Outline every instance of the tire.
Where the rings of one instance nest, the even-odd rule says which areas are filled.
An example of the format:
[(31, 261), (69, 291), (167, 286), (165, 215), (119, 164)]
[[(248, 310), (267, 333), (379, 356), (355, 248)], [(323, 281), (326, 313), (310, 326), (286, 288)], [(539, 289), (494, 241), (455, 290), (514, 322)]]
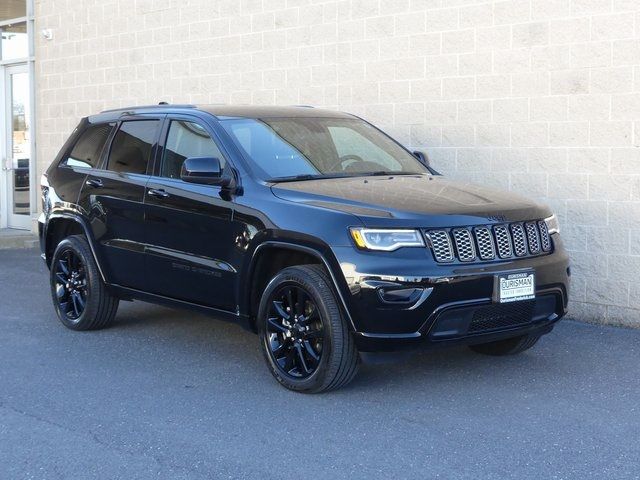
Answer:
[(52, 259), (50, 270), (50, 281), (52, 298), (59, 320), (68, 328), (74, 330), (94, 330), (104, 328), (112, 324), (120, 301), (109, 292), (101, 278), (89, 245), (85, 237), (81, 235), (73, 235), (62, 240), (57, 246)]
[(518, 354), (527, 350), (534, 346), (538, 341), (540, 337), (539, 335), (523, 335), (520, 336), (498, 341), (482, 344), (470, 345), (469, 348), (475, 352), (487, 355), (498, 356), (511, 355)]
[(321, 267), (314, 265), (304, 265), (285, 268), (270, 281), (261, 298), (257, 319), (260, 343), (268, 368), (279, 383), (289, 390), (307, 393), (318, 393), (342, 387), (349, 383), (356, 375), (359, 355), (351, 333), (335, 295), (330, 279)]

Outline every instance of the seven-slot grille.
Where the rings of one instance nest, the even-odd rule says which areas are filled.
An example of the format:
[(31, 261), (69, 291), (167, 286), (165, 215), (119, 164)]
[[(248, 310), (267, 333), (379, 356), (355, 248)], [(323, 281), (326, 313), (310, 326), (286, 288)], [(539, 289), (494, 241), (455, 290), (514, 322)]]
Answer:
[(432, 249), (436, 261), (440, 263), (450, 263), (456, 261), (464, 262), (485, 261), (540, 255), (551, 251), (551, 242), (546, 223), (542, 220), (537, 221), (519, 222), (489, 226), (461, 227), (442, 229), (428, 229), (424, 232)]

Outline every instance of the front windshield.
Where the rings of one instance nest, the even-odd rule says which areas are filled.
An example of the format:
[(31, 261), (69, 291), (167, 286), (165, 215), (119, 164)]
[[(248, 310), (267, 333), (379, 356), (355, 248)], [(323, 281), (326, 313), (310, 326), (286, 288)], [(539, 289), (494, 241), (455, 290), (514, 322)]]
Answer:
[(314, 178), (387, 174), (425, 174), (429, 172), (416, 158), (385, 135), (364, 121), (357, 119), (303, 117), (305, 118), (274, 118), (252, 119), (244, 118), (228, 119), (221, 122), (236, 144), (252, 161), (262, 178), (275, 181), (302, 178)]

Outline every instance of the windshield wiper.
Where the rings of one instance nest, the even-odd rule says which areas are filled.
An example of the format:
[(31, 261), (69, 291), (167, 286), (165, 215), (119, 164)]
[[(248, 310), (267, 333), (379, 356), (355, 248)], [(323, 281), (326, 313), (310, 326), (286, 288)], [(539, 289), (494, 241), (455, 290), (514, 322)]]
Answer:
[(285, 182), (300, 181), (321, 179), (334, 178), (343, 178), (349, 176), (349, 175), (338, 173), (332, 174), (302, 174), (290, 176), (278, 177), (272, 178), (267, 181), (278, 183), (281, 182)]
[(365, 177), (368, 176), (386, 176), (409, 175), (421, 175), (421, 173), (415, 172), (404, 172), (382, 171), (375, 171), (371, 172), (351, 172), (337, 173), (315, 174), (302, 174), (290, 176), (278, 177), (272, 178), (267, 181), (277, 183), (322, 179), (339, 178)]
[(406, 175), (420, 175), (420, 173), (414, 172), (405, 172), (383, 171), (375, 171), (373, 172), (362, 172), (357, 175), (360, 176), (387, 176)]

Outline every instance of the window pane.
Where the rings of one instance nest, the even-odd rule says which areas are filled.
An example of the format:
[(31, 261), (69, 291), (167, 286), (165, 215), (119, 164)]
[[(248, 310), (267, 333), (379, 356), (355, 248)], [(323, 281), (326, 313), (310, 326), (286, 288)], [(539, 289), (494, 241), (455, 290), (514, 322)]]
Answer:
[(356, 119), (304, 117), (296, 118), (231, 119), (220, 122), (240, 149), (244, 151), (261, 177), (270, 179), (303, 175), (322, 176), (341, 176), (375, 174), (386, 172), (402, 174), (424, 174), (428, 173), (425, 167), (411, 154), (374, 127), (363, 121)]
[(80, 137), (67, 158), (61, 164), (76, 167), (95, 168), (100, 158), (101, 153), (111, 130), (114, 124), (101, 124), (88, 127)]
[(185, 159), (191, 157), (215, 157), (219, 159), (223, 168), (225, 162), (222, 154), (216, 144), (203, 127), (193, 122), (181, 121), (171, 121), (164, 152), (161, 170), (161, 176), (172, 178), (180, 178), (180, 173), (182, 165)]
[[(317, 174), (321, 171), (302, 153), (302, 146), (296, 148), (291, 140), (278, 135), (272, 127), (265, 122), (251, 119), (224, 122), (225, 127), (248, 156), (254, 160), (261, 170), (267, 172), (266, 177), (277, 177), (298, 174)], [(311, 138), (311, 132), (301, 129), (302, 135), (308, 133)]]
[(2, 0), (0, 3), (0, 21), (4, 21), (9, 20), (15, 18), (26, 17), (26, 0)]
[(382, 169), (386, 169), (394, 171), (401, 171), (403, 166), (388, 153), (380, 147), (376, 145), (361, 134), (348, 126), (330, 126), (328, 128), (340, 158), (344, 159), (345, 168), (349, 162), (353, 165), (357, 163), (358, 159), (363, 159), (369, 162), (377, 163)]
[(29, 84), (28, 73), (12, 73), (9, 77), (10, 87), (11, 121), (10, 125), (11, 133), (9, 140), (12, 157), (12, 166), (14, 175), (13, 182), (13, 213), (20, 215), (30, 215), (30, 181), (31, 137)]
[(0, 35), (1, 39), (0, 46), (0, 58), (3, 60), (22, 58), (28, 57), (29, 53), (28, 46), (28, 40), (26, 22), (22, 22), (11, 25), (7, 25), (0, 27)]
[(141, 121), (133, 121), (123, 122), (120, 128), (114, 138), (108, 162), (108, 169), (116, 172), (144, 174), (147, 170), (147, 165), (150, 158), (153, 144), (156, 142), (158, 124), (158, 120), (145, 120)]

